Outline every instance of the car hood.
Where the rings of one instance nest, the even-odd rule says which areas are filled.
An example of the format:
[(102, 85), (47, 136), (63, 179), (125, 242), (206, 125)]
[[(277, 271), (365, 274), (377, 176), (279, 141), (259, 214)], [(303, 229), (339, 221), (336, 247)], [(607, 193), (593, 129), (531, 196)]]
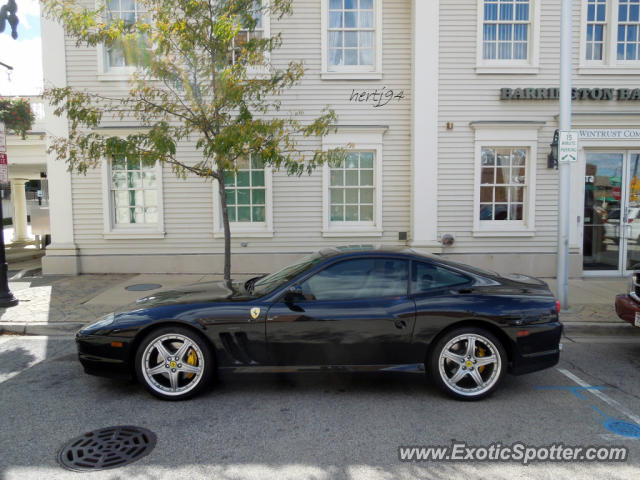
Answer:
[(157, 307), (170, 305), (208, 303), (236, 301), (242, 301), (251, 298), (245, 291), (240, 282), (234, 282), (231, 289), (223, 282), (205, 282), (185, 286), (169, 290), (165, 290), (159, 291), (139, 299), (129, 305), (118, 310), (116, 313), (125, 312), (135, 309)]

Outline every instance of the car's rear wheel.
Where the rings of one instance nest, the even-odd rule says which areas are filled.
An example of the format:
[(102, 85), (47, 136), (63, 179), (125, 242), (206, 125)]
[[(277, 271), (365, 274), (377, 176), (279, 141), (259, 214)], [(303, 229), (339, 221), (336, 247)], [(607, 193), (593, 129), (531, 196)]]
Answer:
[(500, 341), (492, 334), (484, 329), (472, 327), (464, 327), (449, 332), (440, 338), (432, 350), (428, 363), (428, 370), (436, 385), (449, 395), (457, 399), (466, 400), (478, 400), (489, 395), (496, 389), (506, 370), (507, 362), (506, 352)]
[(142, 383), (149, 392), (162, 399), (169, 400), (182, 400), (194, 396), (209, 384), (213, 376), (215, 367), (213, 355), (206, 341), (198, 334), (186, 328), (174, 326), (155, 329), (145, 337), (138, 347), (135, 358), (135, 367), (138, 380)]

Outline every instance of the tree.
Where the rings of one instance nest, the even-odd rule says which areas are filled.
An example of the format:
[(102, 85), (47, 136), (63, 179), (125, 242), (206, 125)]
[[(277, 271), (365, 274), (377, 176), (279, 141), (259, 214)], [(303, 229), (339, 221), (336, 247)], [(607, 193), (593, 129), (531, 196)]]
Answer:
[[(137, 66), (126, 97), (112, 98), (95, 91), (79, 91), (69, 87), (48, 89), (45, 94), (54, 107), (56, 115), (66, 114), (69, 121), (69, 137), (54, 139), (49, 151), (67, 162), (70, 170), (83, 173), (106, 159), (126, 157), (150, 166), (158, 161), (171, 165), (173, 172), (182, 178), (189, 174), (218, 182), (224, 230), (224, 280), (231, 284), (231, 243), (224, 174), (236, 174), (238, 161), (255, 156), (276, 169), (284, 169), (290, 174), (310, 173), (322, 163), (339, 164), (345, 156), (344, 149), (322, 150), (301, 148), (301, 139), (326, 135), (335, 129), (336, 114), (326, 107), (314, 121), (302, 123), (297, 112), (282, 111), (280, 98), (283, 92), (300, 81), (304, 74), (302, 62), (291, 62), (279, 69), (269, 64), (269, 55), (283, 44), (280, 33), (267, 38), (257, 34), (256, 29), (265, 13), (275, 20), (292, 13), (291, 0), (137, 0), (143, 11), (134, 22), (110, 17), (108, 8), (87, 9), (70, 0), (43, 0), (46, 15), (61, 23), (78, 44), (93, 46), (103, 43), (106, 48), (116, 48), (123, 53), (125, 62)], [(107, 136), (95, 131), (103, 119), (133, 118), (145, 129), (125, 137)], [(203, 157), (199, 162), (189, 163), (178, 156), (177, 146), (180, 141), (191, 141)]]

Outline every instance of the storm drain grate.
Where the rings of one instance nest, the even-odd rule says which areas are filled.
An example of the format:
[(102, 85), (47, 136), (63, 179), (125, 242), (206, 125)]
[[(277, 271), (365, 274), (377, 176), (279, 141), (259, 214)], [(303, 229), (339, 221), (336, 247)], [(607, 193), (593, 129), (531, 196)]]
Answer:
[(132, 291), (145, 291), (157, 289), (162, 287), (162, 285), (158, 284), (136, 284), (125, 287), (125, 290)]
[(88, 432), (67, 442), (60, 451), (58, 459), (62, 466), (72, 471), (90, 471), (111, 469), (123, 466), (133, 462), (149, 454), (156, 445), (156, 434), (144, 428), (132, 426), (114, 426)]

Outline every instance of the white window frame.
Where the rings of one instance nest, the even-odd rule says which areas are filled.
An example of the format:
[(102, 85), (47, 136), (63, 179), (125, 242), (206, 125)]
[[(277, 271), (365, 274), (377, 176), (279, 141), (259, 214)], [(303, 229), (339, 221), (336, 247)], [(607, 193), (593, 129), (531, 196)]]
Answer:
[[(274, 233), (273, 224), (273, 170), (271, 166), (266, 165), (264, 170), (265, 172), (265, 222), (230, 222), (230, 231), (232, 236), (242, 238), (268, 238), (273, 237)], [(212, 184), (213, 200), (213, 234), (214, 238), (224, 238), (224, 229), (221, 203), (219, 199), (219, 184), (217, 180), (213, 180)]]
[(530, 0), (530, 11), (528, 48), (527, 55), (527, 60), (499, 59), (483, 59), (484, 6), (485, 0), (477, 0), (477, 27), (476, 50), (476, 66), (475, 70), (477, 74), (537, 74), (539, 70), (540, 25), (540, 8), (541, 0)]
[[(542, 124), (528, 126), (508, 124), (470, 124), (475, 131), (474, 160), (474, 194), (473, 217), (473, 237), (484, 237), (535, 236), (535, 206), (538, 130)], [(523, 210), (523, 221), (483, 221), (479, 219), (480, 211), (481, 163), (482, 151), (484, 147), (513, 148), (528, 148), (528, 156), (526, 166), (526, 175), (527, 179)]]
[[(271, 64), (271, 52), (265, 52), (264, 57), (263, 64), (255, 65), (247, 65), (247, 74), (252, 77), (258, 78), (262, 75), (266, 75), (270, 72)], [(270, 11), (268, 9), (262, 13), (262, 37), (263, 39), (271, 37), (270, 18)], [(269, 0), (261, 0), (262, 7), (269, 7)]]
[(321, 0), (321, 78), (329, 80), (333, 79), (338, 80), (345, 79), (358, 80), (373, 80), (382, 79), (382, 46), (383, 24), (383, 9), (382, 0), (373, 0), (374, 10), (374, 26), (375, 30), (374, 39), (374, 59), (373, 66), (329, 66), (328, 45), (329, 13), (329, 0)]
[(374, 208), (373, 222), (330, 222), (330, 165), (324, 164), (322, 172), (322, 192), (323, 218), (322, 237), (381, 237), (383, 233), (382, 221), (383, 205), (383, 184), (382, 180), (383, 172), (383, 136), (388, 127), (339, 127), (337, 132), (323, 137), (322, 144), (323, 150), (342, 148), (355, 151), (374, 151)]
[(156, 239), (165, 237), (164, 223), (163, 184), (163, 167), (162, 162), (157, 162), (155, 166), (157, 186), (158, 218), (158, 224), (130, 224), (116, 225), (115, 220), (115, 213), (113, 199), (111, 193), (111, 176), (112, 172), (110, 159), (103, 159), (101, 168), (102, 178), (103, 202), (103, 214), (104, 230), (103, 235), (105, 239)]
[(640, 74), (640, 60), (617, 60), (618, 7), (618, 0), (608, 0), (607, 5), (604, 39), (604, 45), (603, 60), (586, 60), (586, 44), (587, 26), (588, 0), (582, 0), (580, 22), (580, 57), (578, 74), (597, 75), (626, 74), (631, 75), (636, 75)]
[[(98, 73), (98, 79), (102, 81), (128, 81), (137, 69), (137, 67), (132, 65), (131, 66), (115, 67), (108, 68), (106, 56), (107, 54), (107, 50), (104, 44), (101, 43), (96, 46)], [(106, 0), (96, 0), (95, 4), (96, 8), (105, 7), (106, 9)]]
[[(130, 80), (133, 73), (137, 71), (138, 67), (134, 66), (114, 67), (108, 69), (106, 60), (107, 50), (104, 44), (100, 43), (96, 48), (97, 53), (98, 79), (102, 81), (126, 81)], [(257, 77), (268, 74), (270, 70), (271, 57), (270, 52), (265, 52), (264, 64), (246, 67), (249, 75)], [(269, 10), (262, 14), (262, 24), (263, 38), (270, 38), (271, 34)], [(105, 0), (96, 0), (96, 8), (107, 4)], [(268, 0), (263, 0), (263, 5), (268, 5)]]

